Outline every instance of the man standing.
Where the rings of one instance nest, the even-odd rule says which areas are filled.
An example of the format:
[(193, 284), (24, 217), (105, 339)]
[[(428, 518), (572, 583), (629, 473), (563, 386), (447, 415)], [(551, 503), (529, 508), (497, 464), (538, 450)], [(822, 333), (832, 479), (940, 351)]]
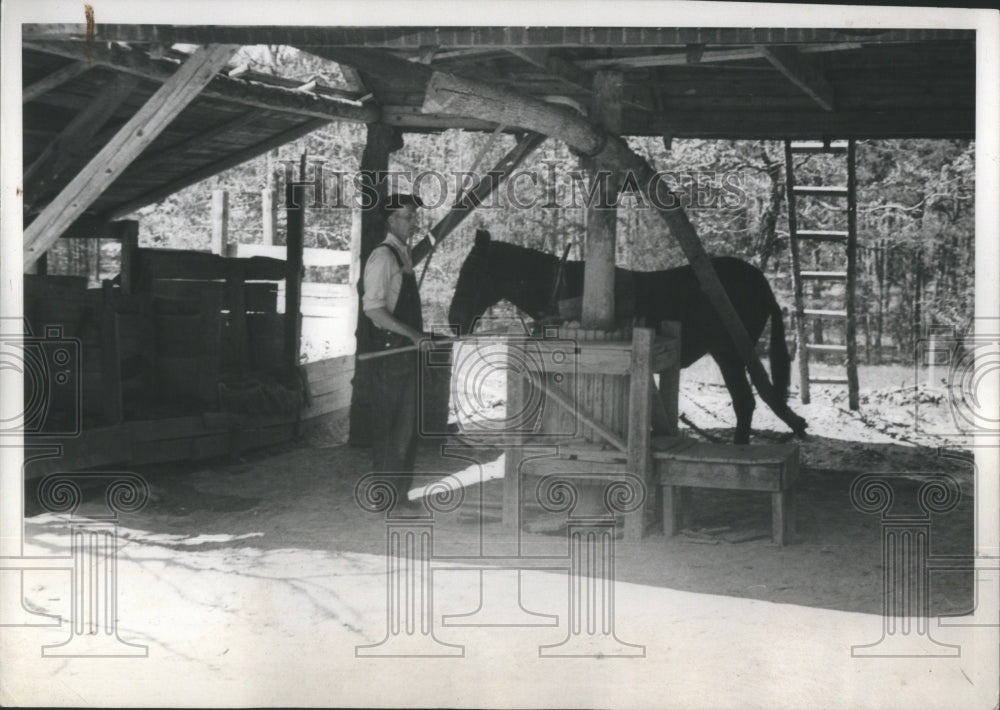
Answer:
[[(388, 235), (369, 255), (364, 268), (363, 322), (360, 331), (367, 342), (359, 345), (368, 351), (379, 351), (411, 345), (419, 346), (424, 338), (421, 305), (409, 243), (417, 227), (417, 208), (424, 205), (418, 196), (407, 194), (389, 195), (385, 209)], [(376, 355), (370, 364), (370, 386), (373, 472), (397, 474), (394, 483), (397, 494), (396, 510), (416, 507), (406, 503), (410, 480), (399, 475), (412, 474), (417, 450), (419, 353), (415, 350), (391, 355)]]

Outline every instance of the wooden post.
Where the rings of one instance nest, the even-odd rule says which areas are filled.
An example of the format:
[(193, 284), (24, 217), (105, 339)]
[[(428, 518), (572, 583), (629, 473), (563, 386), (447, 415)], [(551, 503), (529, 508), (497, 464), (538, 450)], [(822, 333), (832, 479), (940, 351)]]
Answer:
[(766, 371), (756, 354), (754, 347), (713, 266), (684, 210), (677, 206), (678, 200), (646, 161), (634, 153), (623, 139), (596, 127), (584, 118), (558, 110), (541, 101), (524, 96), (512, 90), (435, 71), (428, 84), (422, 110), (431, 113), (447, 113), (503, 123), (559, 137), (575, 150), (593, 156), (597, 163), (617, 166), (621, 170), (631, 171), (645, 198), (656, 210), (683, 251), (698, 279), (706, 296), (719, 316), (749, 372), (751, 380), (764, 401), (796, 433), (804, 432), (807, 423), (792, 411), (777, 395)]
[(795, 328), (797, 343), (797, 356), (800, 380), (800, 399), (803, 404), (810, 404), (808, 351), (806, 343), (806, 326), (803, 306), (804, 300), (803, 285), (801, 277), (801, 259), (797, 237), (796, 210), (796, 197), (793, 190), (794, 184), (793, 155), (790, 141), (785, 141), (786, 189), (788, 209), (789, 235), (789, 249), (793, 282), (793, 292), (795, 307)]
[[(617, 209), (613, 206), (617, 200), (616, 166), (597, 161), (586, 160), (587, 171), (594, 187), (592, 194), (596, 197), (596, 204), (588, 205), (586, 219), (586, 247), (581, 325), (585, 328), (608, 330), (614, 329), (615, 309), (614, 292), (616, 248)], [(601, 71), (595, 74), (592, 107), (594, 121), (610, 132), (617, 133), (621, 130), (622, 79), (620, 72)]]
[(119, 322), (117, 310), (116, 295), (110, 281), (102, 281), (103, 298), (101, 320), (101, 372), (102, 408), (105, 424), (119, 424), (123, 418), (123, 412)]
[[(376, 177), (377, 173), (387, 171), (389, 155), (403, 146), (401, 134), (394, 128), (386, 124), (368, 124), (366, 145), (359, 166), (362, 184), (368, 194), (378, 194), (381, 205), (387, 192), (387, 186)], [(371, 442), (370, 404), (366, 397), (368, 389), (366, 385), (371, 367), (370, 361), (356, 359), (351, 398), (349, 436), (349, 443), (356, 446), (369, 446)], [(384, 239), (386, 233), (384, 213), (374, 206), (368, 209), (361, 209), (360, 248), (359, 260), (361, 276), (358, 280), (358, 313), (357, 320), (360, 328), (362, 301), (364, 292), (363, 275), (364, 264), (373, 249)]]
[(267, 186), (262, 191), (262, 224), (263, 234), (262, 243), (265, 245), (273, 245), (275, 236), (277, 229), (277, 196), (276, 189), (272, 186)]
[(228, 225), (229, 207), (228, 192), (224, 190), (213, 190), (212, 197), (211, 220), (212, 220), (211, 253), (227, 256), (228, 234)]
[[(234, 345), (233, 355), (234, 359), (233, 364), (237, 373), (242, 374), (247, 365), (249, 350), (249, 341), (247, 333), (244, 272), (240, 260), (227, 261), (226, 284), (226, 300), (229, 305), (229, 324), (231, 336), (231, 341)], [(286, 317), (289, 309), (286, 302)], [(286, 301), (288, 290), (286, 286)]]
[[(680, 367), (679, 362), (677, 366), (664, 371), (659, 372), (659, 379), (658, 390), (666, 411), (666, 435), (673, 436), (678, 436), (679, 396), (679, 383)], [(660, 333), (664, 336), (676, 339), (683, 338), (680, 321), (663, 321), (660, 325)], [(678, 351), (678, 360), (681, 356)]]
[(652, 498), (649, 492), (653, 490), (650, 422), (652, 409), (652, 391), (650, 386), (652, 358), (652, 346), (654, 330), (646, 328), (634, 328), (631, 353), (629, 392), (627, 458), (628, 472), (640, 478), (647, 492), (647, 500), (635, 513), (625, 516), (625, 540), (640, 540), (645, 533), (646, 521), (645, 511)]
[(139, 274), (139, 258), (138, 235), (137, 231), (130, 231), (122, 236), (120, 258), (121, 291), (122, 295), (133, 295), (138, 284)]
[[(516, 533), (520, 531), (522, 506), (521, 477), (521, 465), (524, 457), (523, 450), (523, 438), (517, 434), (508, 434), (508, 445), (505, 449), (505, 464), (503, 488), (502, 519), (505, 530), (509, 533)], [(523, 411), (525, 381), (515, 369), (509, 368), (507, 372), (507, 400), (506, 405), (508, 418)]]
[(853, 138), (848, 141), (847, 161), (848, 195), (847, 215), (848, 223), (847, 255), (846, 310), (847, 315), (846, 326), (846, 349), (849, 408), (854, 411), (859, 410), (859, 386), (857, 368), (856, 321), (857, 255), (857, 210), (856, 187), (856, 142)]
[[(286, 189), (286, 262), (285, 315), (285, 329), (283, 363), (290, 374), (295, 372), (299, 364), (300, 337), (301, 333), (300, 312), (305, 210), (305, 185), (288, 184)], [(305, 154), (300, 167), (300, 182), (305, 180)]]

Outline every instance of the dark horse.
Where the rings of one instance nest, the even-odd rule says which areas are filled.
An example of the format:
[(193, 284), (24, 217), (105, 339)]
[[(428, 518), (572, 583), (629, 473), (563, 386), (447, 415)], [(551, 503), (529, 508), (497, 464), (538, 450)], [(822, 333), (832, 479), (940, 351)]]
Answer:
[[(681, 367), (687, 367), (709, 352), (719, 366), (731, 396), (737, 419), (734, 443), (748, 443), (755, 402), (745, 366), (720, 318), (702, 291), (692, 268), (685, 266), (656, 272), (638, 272), (616, 269), (616, 290), (617, 316), (656, 329), (662, 321), (679, 321), (681, 325)], [(568, 261), (561, 268), (559, 259), (549, 254), (511, 244), (491, 241), (489, 232), (478, 229), (474, 246), (463, 263), (449, 311), (449, 322), (463, 334), (468, 334), (477, 318), (498, 301), (507, 300), (534, 319), (544, 318), (553, 301), (554, 285), (559, 278), (558, 298), (562, 299), (582, 296), (584, 262)], [(790, 374), (790, 363), (781, 311), (763, 272), (750, 264), (732, 257), (718, 257), (711, 261), (751, 340), (757, 342), (769, 317), (772, 321), (769, 354), (773, 385), (782, 403), (786, 400)]]

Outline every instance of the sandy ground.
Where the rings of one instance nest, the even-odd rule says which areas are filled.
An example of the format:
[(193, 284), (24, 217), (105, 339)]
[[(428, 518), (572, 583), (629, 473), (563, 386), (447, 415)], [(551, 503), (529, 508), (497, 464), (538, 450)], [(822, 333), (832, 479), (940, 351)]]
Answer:
[[(449, 658), (357, 658), (357, 646), (376, 644), (387, 636), (386, 524), (382, 515), (364, 511), (355, 501), (355, 483), (368, 470), (369, 452), (317, 440), (195, 470), (165, 467), (140, 471), (152, 485), (149, 505), (119, 521), (118, 634), (124, 641), (149, 647), (146, 658), (47, 658), (40, 647), (67, 639), (69, 628), (4, 628), (0, 639), (5, 665), (1, 700), (4, 705), (341, 705), (496, 707), (699, 707), (703, 708), (916, 707), (992, 708), (997, 702), (996, 574), (959, 571), (930, 573), (930, 631), (891, 634), (885, 657), (852, 657), (852, 647), (877, 642), (882, 636), (883, 563), (879, 515), (861, 513), (850, 503), (849, 484), (860, 472), (891, 474), (899, 504), (912, 514), (922, 474), (948, 473), (963, 487), (957, 508), (931, 520), (931, 554), (971, 556), (975, 502), (973, 466), (948, 428), (949, 407), (932, 392), (899, 395), (894, 372), (872, 377), (860, 413), (849, 412), (836, 391), (817, 391), (811, 405), (792, 404), (810, 423), (811, 437), (801, 445), (804, 473), (796, 498), (796, 535), (791, 545), (777, 548), (766, 537), (771, 517), (767, 494), (696, 490), (691, 529), (669, 540), (658, 532), (637, 543), (615, 542), (614, 632), (632, 658), (614, 658), (606, 636), (583, 634), (588, 652), (604, 658), (548, 658), (539, 649), (570, 638), (567, 574), (564, 570), (522, 572), (517, 606), (517, 572), (479, 571), (489, 565), (450, 565), (433, 573), (433, 633)], [(482, 554), (567, 555), (566, 533), (507, 535), (493, 515), (503, 469), (502, 451), (465, 442), (424, 444), (419, 455), (419, 485), (450, 475), (487, 482), (467, 488), (462, 506), (434, 518), (434, 556)], [(681, 409), (695, 427), (687, 436), (729, 438), (733, 423), (726, 393), (709, 367), (696, 366), (682, 379)], [(28, 609), (69, 617), (69, 571), (25, 572), (24, 593)], [(69, 544), (67, 519), (37, 509), (29, 489), (26, 554), (65, 555)], [(783, 438), (785, 428), (760, 404), (754, 422), (754, 442), (769, 443)], [(489, 623), (544, 623), (540, 626), (444, 626), (443, 617), (473, 612), (480, 604)], [(488, 406), (502, 409), (502, 382), (480, 392)], [(954, 651), (934, 643), (958, 645), (958, 656), (901, 658), (900, 654)], [(100, 510), (101, 501), (91, 495), (78, 512), (84, 516)]]

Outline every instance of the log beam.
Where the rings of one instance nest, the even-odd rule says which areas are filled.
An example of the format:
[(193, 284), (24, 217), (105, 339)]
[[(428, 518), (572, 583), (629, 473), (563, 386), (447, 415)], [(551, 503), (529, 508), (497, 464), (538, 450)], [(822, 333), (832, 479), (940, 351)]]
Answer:
[[(620, 181), (615, 178), (618, 166), (593, 160), (584, 160), (593, 186), (594, 203), (587, 206), (586, 244), (581, 324), (583, 328), (609, 330), (615, 326), (615, 301), (614, 297), (615, 277), (617, 213), (616, 204)], [(621, 131), (622, 74), (614, 71), (598, 71), (594, 78), (591, 114), (595, 122), (610, 133), (616, 134)]]
[(64, 230), (89, 207), (92, 202), (119, 177), (131, 163), (173, 120), (201, 91), (234, 54), (238, 47), (230, 45), (211, 45), (197, 51), (146, 103), (93, 158), (24, 231), (24, 266), (30, 265), (56, 241)]
[(761, 47), (763, 55), (770, 63), (790, 81), (796, 85), (826, 111), (832, 111), (834, 107), (834, 95), (833, 88), (813, 61), (793, 47), (775, 46)]
[[(525, 135), (520, 139), (513, 149), (503, 156), (494, 168), (486, 173), (485, 177), (464, 193), (450, 210), (430, 231), (437, 243), (442, 241), (480, 204), (485, 201), (514, 170), (546, 140), (547, 136), (532, 132)], [(418, 263), (430, 253), (432, 247), (429, 239), (425, 237), (415, 245), (412, 251), (414, 264)]]
[(430, 111), (489, 118), (502, 123), (559, 137), (575, 150), (602, 164), (617, 166), (620, 170), (633, 172), (644, 196), (657, 211), (684, 252), (702, 286), (703, 290), (722, 320), (750, 374), (752, 382), (770, 408), (796, 432), (803, 432), (806, 425), (777, 395), (746, 331), (727, 295), (690, 221), (681, 207), (660, 207), (680, 203), (646, 161), (634, 153), (620, 136), (611, 135), (577, 115), (562, 111), (513, 91), (442, 73), (435, 73), (428, 84), (424, 105)]

